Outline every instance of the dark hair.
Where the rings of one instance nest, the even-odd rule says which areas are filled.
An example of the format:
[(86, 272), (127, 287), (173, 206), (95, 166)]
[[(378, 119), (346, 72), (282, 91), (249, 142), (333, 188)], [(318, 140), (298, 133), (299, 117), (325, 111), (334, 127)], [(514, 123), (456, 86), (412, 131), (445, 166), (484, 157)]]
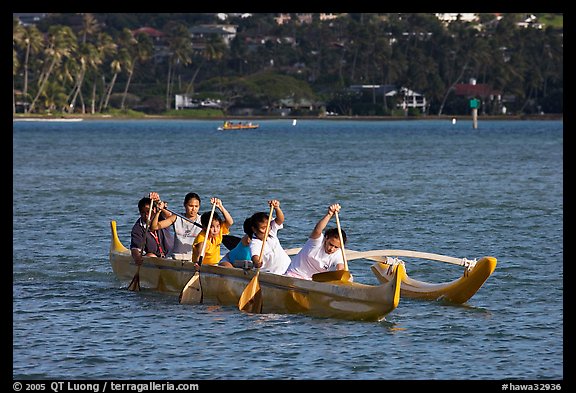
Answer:
[[(209, 230), (208, 229), (208, 223), (210, 219), (210, 216), (211, 212), (206, 212), (202, 214), (200, 218), (203, 229)], [(213, 222), (215, 220), (217, 220), (221, 225), (223, 221), (222, 219), (217, 212), (214, 212), (213, 218)]]
[(190, 193), (187, 193), (184, 199), (184, 206), (185, 204), (186, 206), (190, 199), (197, 199), (201, 204), (201, 201), (200, 196), (196, 193), (192, 192), (188, 192)]
[[(337, 228), (330, 228), (325, 231), (325, 237), (326, 239), (333, 238), (338, 238), (339, 240), (339, 236)], [(347, 238), (345, 231), (341, 229), (342, 234), (342, 238), (344, 242), (344, 244), (346, 244)]]
[(253, 229), (260, 223), (265, 221), (267, 222), (269, 218), (269, 217), (268, 213), (264, 212), (257, 212), (252, 215), (249, 219), (251, 228)]
[(147, 205), (151, 205), (152, 201), (151, 198), (147, 197), (143, 197), (138, 203), (138, 208), (140, 213), (142, 213), (145, 206)]
[(243, 224), (243, 229), (245, 233), (246, 234), (250, 237), (254, 236), (253, 235), (252, 222), (251, 218), (253, 217), (246, 218)]

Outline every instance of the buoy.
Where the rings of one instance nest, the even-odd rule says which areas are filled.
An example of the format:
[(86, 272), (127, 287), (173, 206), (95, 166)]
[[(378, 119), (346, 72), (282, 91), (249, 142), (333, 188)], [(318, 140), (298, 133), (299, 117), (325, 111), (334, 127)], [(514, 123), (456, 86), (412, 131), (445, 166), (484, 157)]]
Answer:
[(456, 118), (452, 118), (452, 124), (456, 124)]
[(295, 126), (296, 126), (297, 120), (295, 119), (293, 119), (292, 125)]

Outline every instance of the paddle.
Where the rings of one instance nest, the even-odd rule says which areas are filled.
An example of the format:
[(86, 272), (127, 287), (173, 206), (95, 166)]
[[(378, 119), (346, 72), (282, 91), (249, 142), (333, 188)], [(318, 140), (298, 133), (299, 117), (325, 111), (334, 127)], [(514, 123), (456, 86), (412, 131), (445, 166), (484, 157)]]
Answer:
[[(259, 277), (260, 269), (258, 269), (256, 275), (253, 277), (245, 288), (240, 297), (238, 305), (239, 310), (254, 313), (261, 313), (263, 304), (261, 289), (259, 283)], [(269, 232), (270, 225), (272, 218), (273, 209), (275, 209), (271, 203), (269, 216), (265, 232), (265, 235), (262, 241), (262, 246), (259, 258), (259, 262), (262, 263), (265, 245)]]
[[(181, 292), (179, 298), (179, 303), (184, 304), (191, 304), (202, 303), (203, 299), (203, 296), (200, 279), (200, 266), (196, 271), (192, 277), (184, 287)], [(213, 204), (206, 231), (205, 237), (202, 246), (198, 262), (198, 265), (201, 266), (204, 255), (207, 242), (216, 205), (214, 202)]]
[[(146, 242), (146, 239), (150, 226), (151, 213), (153, 209), (154, 203), (153, 199), (151, 201), (147, 218), (143, 240), (141, 245), (140, 252), (141, 258), (143, 255)], [(137, 265), (137, 269), (135, 274), (133, 278), (128, 287), (129, 290), (134, 291), (140, 291), (140, 284), (139, 275), (141, 264)]]
[(341, 246), (341, 250), (344, 264), (344, 270), (340, 270), (332, 271), (317, 273), (312, 276), (313, 281), (321, 282), (336, 281), (349, 282), (351, 277), (349, 271), (345, 252), (343, 236), (342, 234), (338, 212), (336, 210), (335, 214), (338, 232), (340, 242)]
[(341, 251), (343, 259), (344, 265), (344, 270), (346, 271), (350, 270), (348, 268), (347, 260), (345, 252), (344, 242), (341, 227), (339, 218), (338, 211), (336, 211), (335, 214), (337, 224), (337, 228), (341, 245)]
[(185, 216), (175, 212), (167, 208), (165, 208), (165, 210), (191, 223), (196, 226), (201, 228), (203, 226), (199, 223), (191, 220)]
[[(237, 244), (241, 241), (241, 237), (236, 236), (232, 235), (223, 235), (223, 240), (222, 242), (227, 249), (231, 250), (236, 247)], [(197, 222), (193, 221), (188, 218), (169, 209), (165, 208), (165, 210), (191, 223), (196, 226), (201, 227), (203, 226)]]

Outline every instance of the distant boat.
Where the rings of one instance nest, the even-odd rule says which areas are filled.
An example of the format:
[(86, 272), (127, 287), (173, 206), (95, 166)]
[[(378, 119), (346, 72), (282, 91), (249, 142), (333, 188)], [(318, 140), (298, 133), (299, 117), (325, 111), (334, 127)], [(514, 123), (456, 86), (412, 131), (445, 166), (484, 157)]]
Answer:
[(228, 121), (227, 121), (220, 127), (218, 127), (218, 130), (240, 130), (251, 129), (255, 129), (259, 128), (259, 124), (254, 124), (251, 122), (244, 123), (240, 122), (236, 123)]
[(13, 118), (13, 121), (16, 122), (24, 121), (31, 122), (77, 122), (85, 120), (82, 118)]

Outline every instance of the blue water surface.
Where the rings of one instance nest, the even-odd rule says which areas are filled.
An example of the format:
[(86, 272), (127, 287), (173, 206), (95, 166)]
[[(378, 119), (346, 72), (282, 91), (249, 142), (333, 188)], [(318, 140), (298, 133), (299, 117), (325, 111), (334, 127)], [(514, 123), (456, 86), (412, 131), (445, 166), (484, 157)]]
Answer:
[[(220, 122), (166, 120), (55, 122), (13, 122), (13, 379), (135, 379), (254, 380), (258, 379), (305, 380), (563, 380), (563, 121), (480, 121), (478, 130), (466, 121), (427, 120), (397, 121), (303, 120), (261, 120), (259, 130), (217, 131)], [(173, 297), (148, 291), (132, 292), (114, 276), (108, 258), (111, 219), (117, 221), (121, 241), (128, 247), (130, 229), (137, 216), (137, 200), (155, 190), (179, 212), (186, 192), (194, 191), (203, 198), (203, 210), (209, 210), (209, 197), (218, 196), (236, 221), (231, 233), (242, 235), (242, 220), (256, 211), (267, 211), (268, 199), (279, 199), (287, 220), (279, 235), (284, 248), (301, 247), (315, 224), (331, 203), (341, 203), (340, 221), (348, 236), (348, 250), (409, 249), (472, 259), (488, 255), (498, 258), (496, 271), (470, 301), (461, 306), (402, 298), (397, 309), (380, 322), (354, 322), (293, 315), (253, 315), (239, 312), (236, 308), (210, 305), (183, 306)], [(411, 277), (430, 282), (446, 282), (462, 274), (461, 268), (450, 264), (414, 260), (405, 264)], [(356, 281), (377, 284), (367, 261), (351, 261), (350, 267)]]

